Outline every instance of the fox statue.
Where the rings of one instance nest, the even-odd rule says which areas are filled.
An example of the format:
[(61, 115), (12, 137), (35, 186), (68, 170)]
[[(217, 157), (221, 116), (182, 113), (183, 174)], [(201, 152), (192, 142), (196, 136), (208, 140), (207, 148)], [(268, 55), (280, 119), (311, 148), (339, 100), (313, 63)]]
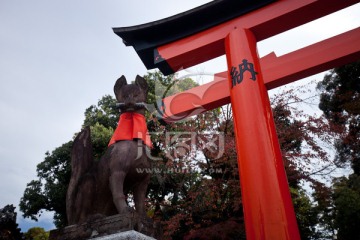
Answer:
[(90, 134), (90, 128), (88, 127), (81, 131), (75, 139), (71, 155), (71, 164), (72, 172), (66, 198), (66, 207), (68, 222), (69, 225), (81, 223), (94, 218), (114, 215), (128, 212), (129, 208), (126, 201), (125, 194), (130, 190), (133, 192), (135, 207), (137, 213), (141, 216), (145, 216), (145, 198), (149, 181), (150, 181), (150, 174), (145, 171), (138, 172), (137, 169), (143, 168), (150, 168), (151, 164), (147, 153), (152, 146), (147, 130), (144, 114), (145, 114), (145, 103), (147, 96), (148, 85), (144, 78), (137, 76), (134, 84), (128, 84), (124, 76), (122, 76), (115, 82), (114, 91), (117, 101), (117, 105), (121, 112), (118, 126), (103, 157), (98, 161), (94, 161), (92, 153), (92, 148)]

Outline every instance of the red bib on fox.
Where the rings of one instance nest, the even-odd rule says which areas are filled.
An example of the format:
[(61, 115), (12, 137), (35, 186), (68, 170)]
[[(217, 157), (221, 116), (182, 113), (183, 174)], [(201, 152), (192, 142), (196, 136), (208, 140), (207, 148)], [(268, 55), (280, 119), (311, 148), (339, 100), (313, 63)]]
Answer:
[(151, 148), (152, 148), (152, 144), (149, 133), (148, 132), (145, 118), (142, 114), (129, 112), (125, 112), (120, 115), (120, 119), (119, 120), (118, 125), (108, 145), (109, 146), (117, 142), (117, 141), (126, 140), (141, 139), (145, 144)]

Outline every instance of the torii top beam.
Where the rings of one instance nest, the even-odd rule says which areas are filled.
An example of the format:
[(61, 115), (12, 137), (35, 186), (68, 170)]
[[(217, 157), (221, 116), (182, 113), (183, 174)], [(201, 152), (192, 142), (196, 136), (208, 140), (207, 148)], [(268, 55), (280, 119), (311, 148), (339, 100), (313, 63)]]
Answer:
[(133, 46), (139, 56), (143, 62), (147, 69), (159, 68), (163, 74), (167, 75), (175, 72), (169, 64), (158, 56), (157, 52), (159, 47), (195, 34), (247, 13), (277, 0), (242, 0), (232, 1), (216, 0), (209, 3), (171, 17), (141, 25), (129, 27), (113, 28), (114, 32), (123, 39), (126, 46)]
[[(337, 1), (333, 0), (317, 0), (245, 1), (230, 1), (218, 0), (172, 17), (154, 22), (132, 27), (115, 28), (114, 32), (121, 37), (127, 46), (133, 46), (148, 69), (158, 68), (165, 74), (171, 74), (182, 68), (186, 68), (224, 54), (224, 40), (230, 30), (236, 27), (250, 29), (258, 41), (290, 29), (359, 2), (358, 0)], [(360, 27), (334, 37), (279, 57), (273, 53), (261, 59), (265, 85), (269, 89), (280, 86), (323, 71), (360, 59)], [(179, 120), (221, 106), (230, 102), (226, 71), (215, 75), (215, 81), (200, 86), (163, 99), (163, 111), (159, 117), (168, 122)]]
[[(346, 64), (360, 59), (360, 27), (355, 29), (331, 38), (322, 41), (279, 57), (272, 53), (260, 59), (265, 85), (268, 90), (278, 87), (332, 68)], [(168, 97), (163, 99), (164, 110), (161, 115), (161, 119), (167, 122), (177, 121), (221, 106), (230, 103), (230, 94), (228, 86), (227, 71), (215, 74), (214, 80), (208, 83)]]
[(114, 32), (123, 39), (124, 43), (128, 46), (133, 46), (136, 51), (143, 62), (148, 69), (158, 68), (163, 74), (167, 75), (175, 72), (180, 69), (187, 68), (222, 55), (225, 53), (224, 44), (224, 40), (229, 31), (235, 27), (244, 28), (252, 30), (258, 42), (262, 40), (311, 21), (359, 2), (358, 0), (348, 0), (344, 1), (332, 0), (282, 0), (278, 1), (270, 0), (249, 0), (237, 1), (217, 0), (186, 12), (161, 20), (141, 25), (131, 27), (113, 28)]

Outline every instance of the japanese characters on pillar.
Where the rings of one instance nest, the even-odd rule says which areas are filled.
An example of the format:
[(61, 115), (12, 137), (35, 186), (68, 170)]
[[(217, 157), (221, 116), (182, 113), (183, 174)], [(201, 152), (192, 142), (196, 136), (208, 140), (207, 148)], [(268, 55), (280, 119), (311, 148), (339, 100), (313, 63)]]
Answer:
[(277, 137), (268, 96), (262, 77), (261, 70), (256, 48), (256, 40), (253, 34), (247, 29), (233, 29), (226, 38), (225, 47), (228, 66), (228, 78), (233, 115), (241, 188), (247, 239), (300, 239), (299, 233), (283, 164), (280, 148)]
[(247, 59), (243, 59), (241, 64), (238, 64), (238, 68), (233, 66), (231, 67), (230, 71), (230, 75), (231, 81), (232, 79), (231, 85), (233, 88), (236, 84), (240, 84), (243, 80), (244, 74), (247, 70), (248, 71), (252, 74), (251, 75), (250, 79), (255, 81), (257, 72), (254, 69), (254, 65), (253, 63), (249, 63)]

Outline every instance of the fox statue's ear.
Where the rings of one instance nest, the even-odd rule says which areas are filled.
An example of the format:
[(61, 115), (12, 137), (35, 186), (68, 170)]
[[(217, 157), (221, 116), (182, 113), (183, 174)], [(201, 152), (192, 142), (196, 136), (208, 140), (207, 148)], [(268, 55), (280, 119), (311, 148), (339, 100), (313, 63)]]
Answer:
[(124, 75), (122, 75), (116, 82), (114, 86), (114, 92), (117, 99), (119, 102), (119, 97), (121, 90), (122, 87), (126, 85), (127, 85), (127, 83), (126, 79)]
[(148, 89), (148, 85), (145, 79), (142, 77), (138, 75), (137, 75), (135, 80), (135, 84), (145, 91), (146, 93)]

